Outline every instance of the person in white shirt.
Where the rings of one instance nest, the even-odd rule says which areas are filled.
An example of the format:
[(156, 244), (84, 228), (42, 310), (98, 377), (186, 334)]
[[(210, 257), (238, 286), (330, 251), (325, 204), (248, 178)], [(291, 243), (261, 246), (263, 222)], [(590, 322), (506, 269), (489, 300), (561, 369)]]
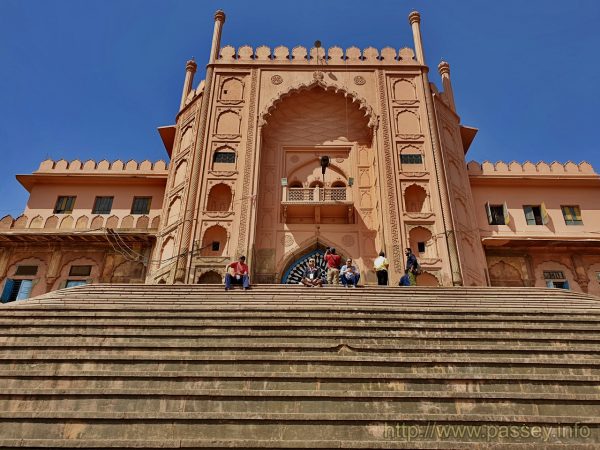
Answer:
[(385, 256), (385, 254), (382, 250), (377, 257), (374, 262), (374, 269), (376, 273), (378, 281), (378, 285), (383, 286), (388, 286), (388, 270), (389, 262)]

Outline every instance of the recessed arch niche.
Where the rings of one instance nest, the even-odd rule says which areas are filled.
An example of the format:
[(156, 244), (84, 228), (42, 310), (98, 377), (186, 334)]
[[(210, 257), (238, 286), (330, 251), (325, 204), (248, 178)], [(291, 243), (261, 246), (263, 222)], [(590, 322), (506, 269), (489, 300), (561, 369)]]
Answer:
[(198, 279), (197, 284), (222, 284), (223, 280), (222, 276), (218, 273), (215, 271), (210, 271), (203, 273)]
[(219, 99), (222, 101), (239, 101), (243, 99), (244, 85), (242, 81), (237, 78), (231, 77), (223, 80), (219, 93)]
[(232, 193), (231, 189), (229, 185), (222, 183), (218, 183), (220, 184), (213, 185), (210, 189), (207, 202), (207, 211), (228, 211), (231, 209), (232, 199)]
[(428, 211), (427, 198), (427, 193), (424, 187), (416, 184), (412, 184), (406, 188), (404, 192), (404, 196), (405, 210), (409, 212), (419, 213)]
[(216, 125), (216, 134), (221, 135), (234, 135), (236, 136), (240, 134), (241, 118), (240, 114), (237, 111), (230, 109), (222, 112), (217, 116)]
[[(430, 230), (422, 226), (418, 226), (411, 229), (409, 233), (409, 237), (410, 247), (415, 255), (419, 258), (431, 258), (435, 257), (434, 252), (432, 234)], [(423, 243), (425, 248), (420, 251), (419, 247), (419, 243)]]
[(225, 228), (220, 225), (213, 225), (206, 229), (203, 234), (200, 254), (203, 256), (224, 256), (227, 239), (227, 232)]

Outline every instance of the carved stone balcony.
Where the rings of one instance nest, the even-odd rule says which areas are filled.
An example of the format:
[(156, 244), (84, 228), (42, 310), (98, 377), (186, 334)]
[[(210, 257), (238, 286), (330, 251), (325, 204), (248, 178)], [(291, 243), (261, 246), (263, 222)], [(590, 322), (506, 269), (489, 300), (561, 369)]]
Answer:
[(320, 187), (308, 188), (293, 188), (283, 187), (282, 198), (282, 215), (284, 223), (354, 223), (354, 204), (352, 196), (352, 190), (347, 187), (342, 187), (324, 188)]

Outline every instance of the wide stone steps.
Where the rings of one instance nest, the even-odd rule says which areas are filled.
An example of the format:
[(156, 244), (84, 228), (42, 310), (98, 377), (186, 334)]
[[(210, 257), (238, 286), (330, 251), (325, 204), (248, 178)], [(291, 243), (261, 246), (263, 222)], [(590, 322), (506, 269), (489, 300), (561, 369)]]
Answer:
[[(224, 292), (222, 286), (186, 286), (95, 285), (64, 290), (0, 307), (0, 448), (454, 448), (600, 448), (600, 298), (554, 289), (420, 288), (335, 288), (309, 289), (296, 286), (258, 286), (249, 291)], [(543, 438), (531, 435), (536, 426), (548, 434)]]

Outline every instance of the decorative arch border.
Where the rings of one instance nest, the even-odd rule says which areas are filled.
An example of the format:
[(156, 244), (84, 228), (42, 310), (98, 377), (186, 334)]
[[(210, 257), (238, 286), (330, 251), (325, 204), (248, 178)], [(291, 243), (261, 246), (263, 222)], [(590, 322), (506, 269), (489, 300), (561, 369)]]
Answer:
[[(290, 274), (295, 266), (303, 262), (313, 255), (321, 254), (321, 258), (324, 254), (324, 248), (329, 247), (336, 247), (336, 253), (341, 256), (351, 254), (342, 246), (325, 239), (314, 236), (305, 240), (301, 243), (293, 246), (286, 252), (280, 265), (278, 266), (282, 268), (277, 271), (282, 274), (279, 277), (281, 284), (286, 284)], [(319, 261), (317, 261), (317, 265), (322, 269), (327, 268), (323, 265), (319, 265)]]
[(345, 97), (350, 96), (352, 103), (356, 103), (358, 107), (369, 119), (368, 126), (372, 129), (376, 127), (377, 121), (377, 117), (372, 108), (365, 99), (361, 97), (355, 92), (342, 87), (326, 84), (322, 79), (316, 78), (308, 83), (300, 83), (293, 85), (286, 91), (280, 93), (277, 97), (272, 99), (259, 115), (260, 121), (259, 126), (265, 125), (272, 114), (286, 98), (301, 92), (310, 90), (315, 87), (319, 87), (326, 91), (334, 92), (334, 94), (343, 93)]

